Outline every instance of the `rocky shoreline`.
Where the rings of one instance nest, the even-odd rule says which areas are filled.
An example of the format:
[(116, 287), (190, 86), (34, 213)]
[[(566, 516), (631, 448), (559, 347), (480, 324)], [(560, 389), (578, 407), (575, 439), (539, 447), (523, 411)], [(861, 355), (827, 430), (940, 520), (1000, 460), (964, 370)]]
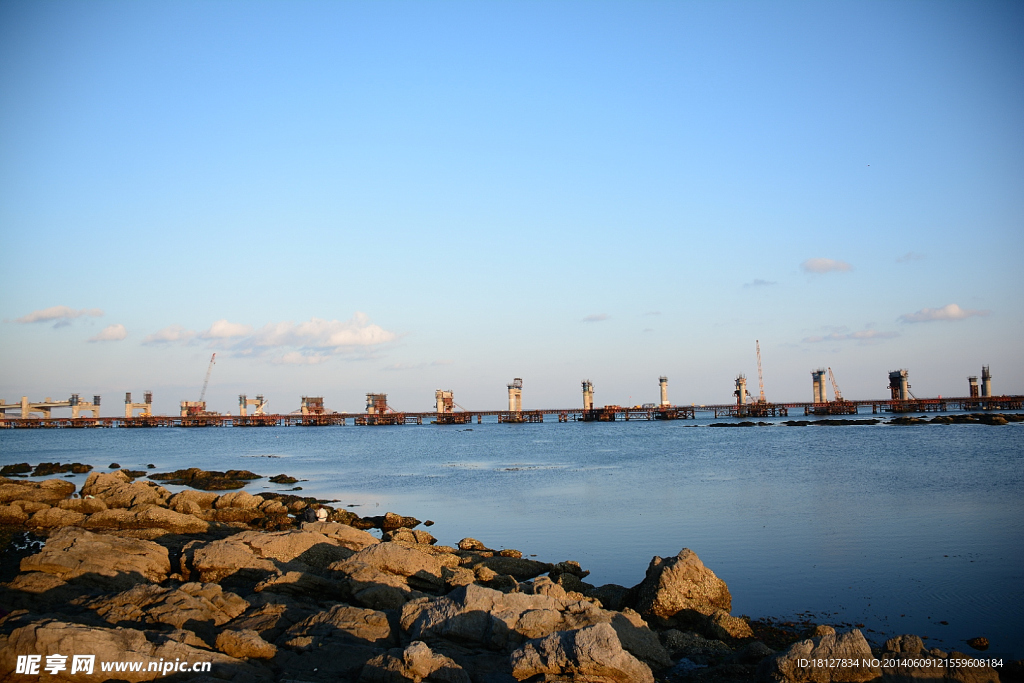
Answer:
[[(995, 669), (966, 654), (927, 649), (921, 639), (908, 633), (873, 650), (857, 628), (839, 633), (830, 625), (812, 625), (807, 633), (732, 616), (730, 589), (690, 550), (653, 558), (642, 581), (633, 587), (587, 584), (588, 573), (576, 561), (543, 562), (466, 537), (454, 547), (440, 545), (419, 520), (392, 513), (370, 518), (327, 505), (328, 522), (301, 521), (313, 500), (292, 495), (184, 490), (176, 494), (135, 472), (91, 472), (79, 492), (73, 483), (59, 478), (38, 482), (0, 477), (0, 521), (6, 537), (0, 572), (0, 680), (34, 680), (17, 672), (19, 657), (38, 656), (90, 654), (99, 662), (143, 661), (143, 670), (85, 675), (65, 669), (43, 674), (45, 680), (318, 681), (444, 681), (449, 683), (723, 681), (903, 681), (940, 678), (972, 683), (1018, 680), (1019, 663)], [(176, 483), (218, 479), (245, 483), (245, 474), (186, 470), (157, 476)], [(147, 671), (149, 662), (210, 662), (206, 673)], [(815, 661), (859, 662), (857, 666), (814, 666)]]

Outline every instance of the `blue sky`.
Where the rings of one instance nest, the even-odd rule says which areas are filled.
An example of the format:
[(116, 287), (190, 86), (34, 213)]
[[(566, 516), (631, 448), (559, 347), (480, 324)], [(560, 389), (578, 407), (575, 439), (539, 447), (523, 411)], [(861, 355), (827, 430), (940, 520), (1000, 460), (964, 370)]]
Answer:
[(367, 391), (384, 391), (396, 409), (428, 410), (436, 388), (451, 389), (466, 408), (501, 409), (511, 378), (524, 378), (524, 408), (580, 405), (580, 380), (593, 380), (598, 404), (654, 402), (663, 373), (675, 403), (728, 403), (737, 372), (756, 380), (755, 339), (760, 339), (768, 399), (810, 400), (810, 369), (831, 365), (847, 397), (883, 397), (889, 369), (907, 368), (917, 396), (964, 395), (968, 376), (991, 364), (996, 393), (1024, 393), (1024, 306), (1019, 293), (1024, 240), (1024, 5), (992, 2), (668, 3), (3, 2), (0, 11), (0, 398), (103, 394), (106, 413), (116, 414), (125, 391), (153, 390), (157, 412), (174, 413), (179, 400), (197, 398), (211, 352), (219, 354), (207, 397), (212, 409), (235, 412), (239, 393), (267, 395), (274, 410), (293, 411), (302, 395), (324, 395), (331, 409), (359, 411)]

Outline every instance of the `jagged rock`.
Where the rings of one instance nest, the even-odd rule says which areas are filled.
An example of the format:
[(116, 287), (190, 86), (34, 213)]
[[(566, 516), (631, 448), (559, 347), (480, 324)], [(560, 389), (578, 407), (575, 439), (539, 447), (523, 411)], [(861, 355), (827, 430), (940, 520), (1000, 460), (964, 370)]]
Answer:
[(189, 578), (196, 574), (202, 581), (217, 582), (227, 577), (259, 581), (282, 570), (292, 569), (298, 571), (310, 567), (325, 567), (349, 555), (351, 551), (338, 545), (336, 541), (322, 534), (306, 530), (291, 530), (274, 532), (247, 531), (219, 540), (208, 543), (194, 541), (184, 546), (182, 558), (182, 574)]
[(27, 521), (29, 516), (22, 507), (15, 505), (0, 505), (0, 524), (7, 525), (20, 525)]
[[(42, 655), (44, 665), (46, 656), (57, 653), (96, 655), (93, 678), (101, 676), (101, 662), (156, 662), (160, 660), (169, 663), (179, 661), (211, 663), (211, 671), (231, 671), (237, 679), (254, 681), (271, 680), (269, 674), (240, 660), (215, 652), (199, 649), (171, 639), (165, 639), (159, 644), (150, 641), (142, 631), (131, 629), (109, 629), (70, 623), (51, 619), (41, 619), (12, 631), (4, 647), (0, 647), (0, 680), (14, 680), (18, 655)], [(133, 682), (159, 679), (165, 674), (160, 671), (150, 671), (145, 669), (138, 672), (117, 672), (113, 679)], [(48, 681), (77, 681), (82, 679), (83, 673), (70, 674), (72, 661), (69, 656), (66, 669), (55, 675), (43, 674)]]
[(11, 503), (17, 501), (29, 501), (37, 503), (43, 503), (49, 506), (57, 505), (61, 501), (74, 493), (76, 487), (73, 483), (60, 479), (52, 479), (41, 482), (21, 481), (10, 480), (5, 478), (0, 483), (0, 503)]
[(351, 588), (348, 583), (325, 578), (306, 572), (290, 571), (279, 575), (272, 575), (259, 582), (253, 590), (258, 593), (268, 592), (297, 597), (302, 597), (320, 600), (347, 600), (351, 598)]
[(72, 526), (78, 524), (86, 518), (84, 514), (56, 507), (51, 507), (44, 510), (40, 510), (34, 514), (27, 520), (26, 525), (35, 528), (57, 528), (67, 526)]
[(466, 551), (486, 551), (488, 550), (484, 544), (477, 539), (469, 538), (464, 538), (458, 542), (458, 549)]
[(398, 637), (385, 612), (339, 604), (332, 606), (329, 610), (313, 615), (290, 627), (277, 641), (280, 645), (296, 650), (314, 650), (324, 645), (328, 640), (381, 647), (391, 647), (398, 644)]
[(383, 541), (397, 542), (410, 544), (435, 545), (437, 539), (428, 532), (420, 530), (416, 530), (408, 529), (403, 527), (392, 531), (385, 532), (382, 536)]
[(620, 613), (608, 613), (612, 615), (610, 623), (616, 633), (623, 648), (655, 669), (662, 669), (672, 666), (672, 660), (657, 636), (639, 614), (631, 609), (627, 608)]
[(59, 501), (58, 506), (62, 509), (69, 510), (87, 515), (107, 509), (107, 505), (102, 499), (96, 498), (71, 498)]
[(186, 490), (173, 495), (168, 501), (168, 506), (175, 511), (187, 514), (196, 514), (201, 510), (208, 510), (213, 508), (214, 503), (219, 497), (217, 493), (191, 490)]
[(724, 642), (705, 638), (693, 632), (683, 632), (673, 629), (661, 633), (661, 640), (673, 659), (686, 658), (699, 665), (717, 664), (732, 654), (731, 650)]
[(48, 539), (42, 552), (21, 560), (21, 571), (41, 571), (52, 574), (66, 581), (75, 577), (119, 588), (127, 588), (141, 581), (162, 582), (170, 571), (170, 563), (167, 549), (153, 542), (134, 539), (125, 539), (95, 534), (77, 527), (66, 527), (57, 531)]
[[(841, 634), (830, 634), (796, 643), (783, 652), (763, 660), (758, 667), (758, 680), (775, 683), (856, 683), (873, 679), (882, 675), (881, 669), (871, 665), (874, 656), (867, 642), (859, 630), (855, 629)], [(802, 661), (807, 662), (815, 660), (844, 660), (864, 665), (858, 666), (838, 666), (831, 667), (801, 666)]]
[(216, 646), (219, 651), (229, 656), (237, 658), (271, 659), (277, 654), (277, 647), (266, 641), (255, 630), (226, 630), (217, 635)]
[(607, 624), (599, 624), (575, 631), (561, 631), (537, 640), (532, 640), (513, 652), (510, 657), (513, 675), (518, 681), (541, 675), (561, 676), (570, 675), (576, 680), (604, 681), (620, 683), (654, 683), (653, 675), (648, 667), (624, 650), (613, 628)]
[(916, 655), (925, 651), (925, 647), (921, 638), (912, 634), (904, 634), (887, 640), (884, 645), (886, 651), (896, 653)]
[(485, 567), (497, 574), (513, 576), (518, 581), (528, 580), (552, 570), (553, 565), (532, 560), (507, 557), (495, 556), (476, 559), (465, 565), (475, 571), (480, 567)]
[(394, 648), (386, 653), (372, 659), (365, 665), (360, 678), (361, 683), (403, 683), (407, 681), (418, 683), (425, 680), (449, 683), (472, 683), (469, 675), (451, 659), (443, 655), (434, 653), (427, 644), (421, 641), (415, 641), (404, 649)]
[(648, 620), (653, 619), (664, 625), (671, 625), (696, 620), (703, 621), (703, 617), (721, 609), (728, 613), (731, 609), (731, 596), (725, 583), (703, 564), (693, 551), (684, 547), (676, 557), (666, 558), (654, 557), (648, 567), (645, 579), (632, 590), (636, 597), (633, 607)]
[(442, 567), (442, 578), (445, 584), (445, 588), (448, 590), (461, 586), (467, 585), (475, 581), (475, 575), (473, 571), (460, 567), (451, 568), (449, 567)]
[(90, 474), (82, 488), (82, 496), (94, 496), (103, 500), (109, 508), (128, 508), (147, 504), (165, 506), (171, 494), (164, 488), (148, 482), (132, 482), (130, 477), (124, 471), (118, 471), (107, 473), (94, 472)]
[(224, 592), (220, 585), (191, 582), (176, 588), (141, 584), (114, 596), (103, 596), (86, 601), (82, 604), (113, 625), (152, 624), (162, 623), (194, 631), (201, 625), (220, 626), (239, 616), (249, 607), (249, 603), (234, 593)]
[(741, 639), (753, 637), (753, 632), (748, 622), (743, 619), (731, 616), (729, 613), (723, 610), (717, 610), (709, 616), (706, 623), (705, 629), (709, 635), (716, 639), (731, 638)]
[(218, 510), (228, 508), (251, 509), (258, 508), (265, 500), (259, 496), (255, 496), (244, 491), (235, 491), (220, 496), (214, 503), (214, 507)]
[(969, 639), (965, 643), (972, 648), (979, 651), (985, 651), (989, 648), (990, 644), (987, 638), (983, 637), (977, 637)]
[[(366, 581), (355, 577), (368, 575), (364, 568), (371, 568), (377, 572), (403, 578), (403, 584), (414, 590), (440, 591), (444, 586), (444, 581), (441, 575), (442, 565), (434, 556), (396, 543), (387, 542), (367, 547), (346, 560), (332, 564), (329, 569), (349, 576), (358, 583)], [(385, 584), (400, 587), (397, 583), (385, 580)], [(353, 593), (358, 594), (360, 589), (353, 585)]]
[(301, 527), (303, 531), (313, 531), (324, 535), (331, 539), (341, 546), (352, 550), (359, 551), (381, 542), (378, 539), (366, 532), (341, 523), (327, 522), (303, 523)]
[(835, 629), (831, 626), (823, 624), (818, 624), (808, 633), (808, 637), (814, 638), (836, 633)]

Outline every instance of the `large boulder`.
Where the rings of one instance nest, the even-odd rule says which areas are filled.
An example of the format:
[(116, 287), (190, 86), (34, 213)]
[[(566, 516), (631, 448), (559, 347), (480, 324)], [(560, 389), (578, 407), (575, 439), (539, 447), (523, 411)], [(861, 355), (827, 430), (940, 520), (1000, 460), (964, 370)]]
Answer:
[(414, 641), (404, 649), (394, 648), (368, 662), (363, 669), (360, 678), (360, 683), (403, 683), (410, 681), (417, 683), (424, 680), (435, 681), (439, 683), (472, 683), (469, 675), (450, 658), (433, 652), (427, 644), (421, 641)]
[(655, 683), (650, 668), (624, 650), (614, 629), (609, 624), (598, 624), (587, 628), (554, 633), (542, 639), (530, 640), (510, 655), (513, 676), (519, 681), (538, 676), (572, 676), (571, 680), (596, 681), (611, 683)]
[[(144, 632), (133, 629), (109, 629), (64, 622), (51, 619), (41, 619), (13, 630), (0, 650), (0, 680), (15, 680), (25, 677), (15, 675), (18, 656), (42, 656), (40, 672), (47, 681), (64, 682), (80, 681), (84, 678), (92, 680), (107, 679), (133, 682), (160, 679), (171, 671), (149, 670), (148, 663), (162, 661), (172, 666), (176, 662), (210, 662), (210, 672), (233, 674), (236, 680), (260, 681), (271, 679), (266, 671), (220, 653), (197, 648), (169, 638), (160, 643), (150, 641)], [(78, 672), (71, 674), (73, 661), (70, 655), (95, 655), (94, 668), (91, 676)], [(58, 654), (68, 654), (65, 670), (52, 674), (43, 671), (47, 656)], [(118, 671), (112, 676), (103, 673), (105, 665), (120, 662), (146, 662), (141, 671)]]
[(165, 506), (171, 495), (169, 491), (150, 482), (134, 482), (122, 469), (114, 472), (106, 473), (94, 472), (90, 474), (82, 488), (83, 497), (92, 496), (102, 499), (109, 508), (129, 508), (145, 504)]
[(359, 551), (381, 542), (377, 538), (367, 532), (348, 525), (332, 522), (306, 522), (301, 525), (301, 530), (319, 533), (331, 539), (341, 546), (355, 551)]
[(220, 632), (216, 639), (216, 646), (218, 650), (229, 656), (242, 659), (271, 659), (277, 654), (277, 647), (263, 639), (258, 632), (251, 630), (229, 630)]
[(209, 523), (197, 517), (154, 505), (148, 504), (132, 509), (118, 507), (104, 509), (89, 515), (80, 525), (87, 529), (163, 529), (171, 533), (184, 534), (205, 533), (209, 528)]
[[(761, 661), (757, 673), (759, 680), (770, 683), (858, 683), (879, 677), (882, 673), (880, 668), (872, 665), (875, 658), (862, 633), (857, 628), (841, 634), (833, 633), (795, 643), (785, 651)], [(811, 665), (822, 661), (826, 666)]]
[(194, 541), (184, 546), (182, 560), (182, 573), (188, 578), (198, 578), (205, 582), (217, 582), (228, 577), (256, 581), (290, 570), (301, 571), (310, 567), (326, 567), (352, 554), (350, 550), (340, 546), (335, 540), (317, 532), (301, 530), (274, 532), (247, 531), (209, 543)]
[(52, 534), (41, 552), (22, 559), (20, 567), (23, 572), (40, 571), (52, 574), (66, 581), (77, 579), (123, 589), (144, 581), (159, 583), (166, 579), (170, 571), (170, 563), (167, 549), (150, 541), (101, 535), (76, 527), (65, 527)]
[(35, 528), (57, 528), (76, 525), (81, 523), (86, 517), (84, 514), (77, 512), (56, 507), (50, 507), (35, 513), (27, 520), (26, 525)]
[(164, 624), (195, 631), (199, 625), (220, 626), (239, 616), (249, 607), (249, 603), (233, 593), (223, 591), (220, 585), (192, 582), (176, 587), (162, 587), (150, 584), (139, 584), (128, 590), (112, 596), (103, 596), (89, 600), (83, 604), (112, 625)]
[(56, 505), (62, 500), (74, 493), (76, 487), (73, 483), (60, 479), (54, 479), (41, 482), (19, 481), (4, 478), (0, 480), (0, 503), (11, 503), (15, 501), (28, 501), (42, 503), (51, 506)]
[(278, 644), (294, 650), (315, 650), (332, 642), (385, 647), (393, 647), (398, 644), (398, 635), (385, 612), (338, 604), (325, 611), (313, 615), (290, 627), (278, 640)]
[(695, 621), (703, 622), (705, 617), (721, 609), (727, 613), (731, 611), (731, 596), (725, 583), (703, 564), (693, 551), (683, 548), (677, 556), (668, 558), (654, 557), (649, 566), (644, 580), (633, 589), (633, 607), (647, 619), (666, 626)]

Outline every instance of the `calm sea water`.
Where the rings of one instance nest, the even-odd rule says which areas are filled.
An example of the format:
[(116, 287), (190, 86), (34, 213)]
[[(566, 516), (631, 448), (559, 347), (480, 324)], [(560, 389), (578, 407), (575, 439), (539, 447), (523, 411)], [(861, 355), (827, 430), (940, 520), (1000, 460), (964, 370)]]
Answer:
[[(995, 427), (970, 425), (713, 428), (702, 421), (503, 425), (217, 429), (0, 430), (0, 462), (81, 461), (103, 469), (114, 460), (125, 468), (142, 469), (151, 462), (160, 471), (195, 466), (211, 469), (249, 469), (266, 476), (285, 473), (304, 479), (301, 494), (338, 499), (363, 516), (393, 511), (435, 521), (430, 531), (448, 546), (469, 535), (495, 548), (516, 548), (545, 561), (576, 560), (592, 572), (588, 582), (633, 585), (641, 580), (652, 555), (670, 556), (688, 546), (730, 586), (734, 614), (791, 618), (806, 611), (819, 623), (862, 623), (874, 642), (903, 632), (921, 635), (932, 646), (969, 651), (964, 640), (983, 635), (993, 643), (988, 655), (1024, 656), (1024, 423)], [(246, 487), (251, 492), (286, 489), (261, 480)]]

